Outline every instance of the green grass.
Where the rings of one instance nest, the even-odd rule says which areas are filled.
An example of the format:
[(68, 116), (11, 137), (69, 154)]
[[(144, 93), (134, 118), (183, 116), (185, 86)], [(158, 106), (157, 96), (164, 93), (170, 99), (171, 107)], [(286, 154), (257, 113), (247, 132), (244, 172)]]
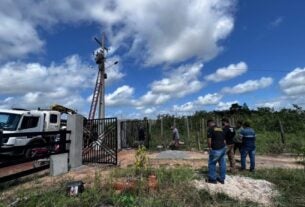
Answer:
[(257, 152), (261, 154), (278, 154), (286, 152), (291, 153), (297, 153), (298, 149), (305, 145), (305, 135), (302, 133), (289, 133), (285, 134), (285, 144), (282, 144), (280, 138), (280, 134), (277, 132), (258, 132), (257, 135), (256, 143), (257, 147)]
[[(132, 207), (140, 206), (151, 207), (175, 207), (194, 206), (198, 207), (209, 206), (215, 206), (232, 207), (236, 206), (245, 207), (249, 207), (259, 206), (255, 203), (249, 202), (243, 202), (235, 200), (223, 194), (210, 195), (208, 191), (202, 190), (199, 191), (190, 184), (192, 180), (206, 176), (206, 168), (199, 172), (185, 167), (181, 167), (169, 169), (162, 167), (163, 168), (145, 170), (143, 173), (144, 178), (152, 172), (157, 175), (159, 186), (157, 191), (150, 192), (145, 187), (146, 179), (141, 182), (136, 190), (125, 191), (120, 194), (115, 193), (112, 187), (112, 181), (122, 178), (133, 177), (138, 177), (134, 168), (118, 169), (114, 169), (110, 175), (109, 180), (106, 184), (101, 182), (99, 173), (93, 176), (94, 184), (92, 188), (84, 190), (86, 191), (77, 197), (68, 197), (65, 193), (65, 181), (55, 188), (47, 189), (40, 189), (21, 191), (17, 194), (19, 198), (27, 198), (20, 201), (17, 206), (25, 206), (29, 207), (33, 206), (49, 207), (100, 206), (103, 204), (109, 204), (113, 206)], [(254, 173), (244, 172), (240, 174), (258, 179), (264, 179), (274, 183), (281, 195), (274, 200), (275, 206), (305, 206), (305, 190), (304, 186), (305, 180), (305, 170), (273, 169), (269, 170), (259, 170)]]
[(281, 195), (275, 200), (276, 206), (290, 206), (292, 207), (305, 206), (305, 186), (304, 188), (305, 180), (305, 171), (302, 169), (268, 169), (264, 170), (259, 170), (254, 173), (245, 172), (243, 175), (251, 177), (258, 179), (264, 179), (269, 181), (275, 184)]

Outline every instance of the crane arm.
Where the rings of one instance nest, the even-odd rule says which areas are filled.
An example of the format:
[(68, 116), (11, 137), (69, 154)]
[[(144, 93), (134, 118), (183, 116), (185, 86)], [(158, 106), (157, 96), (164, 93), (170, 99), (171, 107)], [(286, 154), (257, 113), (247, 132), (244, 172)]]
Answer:
[(55, 111), (59, 111), (60, 113), (71, 114), (76, 114), (78, 113), (74, 110), (63, 106), (61, 105), (55, 104), (51, 106), (50, 109)]

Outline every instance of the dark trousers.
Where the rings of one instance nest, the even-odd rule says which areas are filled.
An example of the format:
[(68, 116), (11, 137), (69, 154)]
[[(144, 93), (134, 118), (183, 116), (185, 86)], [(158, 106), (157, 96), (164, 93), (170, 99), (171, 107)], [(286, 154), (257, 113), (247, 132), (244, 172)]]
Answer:
[(235, 143), (234, 146), (234, 155), (236, 153), (236, 149), (238, 149), (240, 154), (241, 152), (242, 143)]

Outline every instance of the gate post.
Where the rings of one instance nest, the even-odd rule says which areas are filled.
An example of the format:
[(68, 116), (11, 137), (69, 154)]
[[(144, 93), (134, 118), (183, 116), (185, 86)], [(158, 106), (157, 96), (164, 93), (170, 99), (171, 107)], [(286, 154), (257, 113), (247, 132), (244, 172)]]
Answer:
[(117, 138), (118, 150), (120, 151), (122, 149), (121, 138), (121, 120), (118, 120), (117, 118)]
[(82, 161), (83, 141), (83, 116), (76, 114), (72, 115), (68, 115), (67, 124), (67, 130), (71, 130), (70, 139), (71, 141), (69, 151), (69, 165), (71, 169), (76, 168), (82, 165)]

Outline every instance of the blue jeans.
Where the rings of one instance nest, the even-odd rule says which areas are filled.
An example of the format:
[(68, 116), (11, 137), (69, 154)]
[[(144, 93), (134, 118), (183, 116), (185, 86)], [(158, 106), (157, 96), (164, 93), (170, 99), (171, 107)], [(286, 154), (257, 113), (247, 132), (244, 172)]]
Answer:
[(249, 153), (250, 163), (250, 169), (253, 170), (255, 169), (255, 159), (256, 147), (254, 146), (242, 146), (241, 151), (241, 167), (242, 169), (246, 169), (246, 158)]
[(219, 176), (218, 178), (222, 181), (226, 180), (225, 179), (226, 173), (226, 147), (223, 148), (218, 150), (212, 150), (209, 152), (208, 171), (208, 179), (211, 181), (216, 181), (217, 177), (216, 168), (216, 164), (219, 163)]

